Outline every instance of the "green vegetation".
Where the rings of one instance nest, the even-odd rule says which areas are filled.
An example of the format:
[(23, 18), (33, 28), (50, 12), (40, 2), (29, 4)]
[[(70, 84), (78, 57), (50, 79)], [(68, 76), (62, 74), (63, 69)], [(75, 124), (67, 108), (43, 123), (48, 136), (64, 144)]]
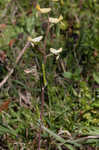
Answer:
[(36, 1), (26, 0), (0, 0), (0, 149), (19, 150), (23, 149), (26, 150), (89, 150), (99, 150), (99, 14), (99, 5), (98, 0), (40, 0)]

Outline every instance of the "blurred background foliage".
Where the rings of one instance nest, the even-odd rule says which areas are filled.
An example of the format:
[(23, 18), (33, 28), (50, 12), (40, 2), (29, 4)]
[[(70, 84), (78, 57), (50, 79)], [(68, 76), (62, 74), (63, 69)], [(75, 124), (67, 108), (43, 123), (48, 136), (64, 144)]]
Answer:
[[(38, 126), (38, 120), (40, 119), (41, 105), (41, 98), (42, 70), (41, 65), (43, 61), (43, 55), (38, 51), (44, 49), (44, 40), (48, 26), (48, 18), (51, 17), (57, 18), (61, 15), (63, 16), (63, 20), (56, 24), (51, 24), (50, 31), (46, 40), (46, 55), (50, 55), (50, 48), (59, 49), (61, 46), (63, 50), (58, 60), (57, 61), (54, 55), (47, 57), (47, 61), (45, 67), (47, 83), (47, 86), (45, 90), (45, 97), (43, 121), (45, 126), (57, 134), (59, 134), (61, 129), (63, 131), (68, 131), (61, 136), (65, 139), (68, 139), (68, 132), (74, 139), (80, 136), (89, 135), (95, 135), (95, 131), (99, 135), (99, 129), (95, 128), (99, 126), (99, 14), (99, 5), (98, 0), (56, 0), (37, 0), (19, 0), (0, 0), (0, 82), (2, 80), (10, 69), (14, 67), (16, 58), (27, 41), (28, 36), (34, 38), (42, 35), (44, 37), (42, 41), (34, 47), (31, 46), (24, 55), (18, 65), (16, 65), (14, 72), (7, 82), (0, 90), (0, 126), (2, 127), (0, 130), (0, 142), (3, 148), (5, 144), (10, 149), (14, 149), (16, 142), (17, 149), (23, 147), (23, 149), (37, 149), (39, 127)], [(42, 150), (48, 148), (49, 150), (62, 149), (64, 150), (64, 144), (60, 145), (57, 141), (44, 131), (41, 136)], [(86, 149), (88, 143), (92, 148), (99, 146), (97, 139), (82, 142), (80, 146)], [(43, 14), (36, 9), (36, 4), (39, 4), (41, 8), (49, 8), (53, 9), (49, 13)], [(31, 74), (26, 74), (24, 70), (28, 68), (34, 68), (34, 72)], [(68, 149), (74, 149), (78, 147), (76, 142), (76, 146), (67, 144)], [(29, 102), (26, 103), (27, 98), (29, 93)]]

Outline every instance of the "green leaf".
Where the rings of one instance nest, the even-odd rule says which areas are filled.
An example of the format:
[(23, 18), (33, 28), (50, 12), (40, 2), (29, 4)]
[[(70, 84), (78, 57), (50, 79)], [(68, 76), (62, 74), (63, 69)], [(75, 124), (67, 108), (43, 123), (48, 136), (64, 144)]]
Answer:
[(99, 74), (93, 73), (93, 77), (95, 81), (99, 84)]
[(66, 78), (71, 79), (72, 77), (72, 73), (70, 72), (64, 72), (63, 76)]
[(0, 125), (0, 135), (3, 135), (7, 133), (11, 134), (15, 136), (17, 135), (16, 131), (12, 128), (8, 126), (9, 127), (6, 127), (2, 125)]

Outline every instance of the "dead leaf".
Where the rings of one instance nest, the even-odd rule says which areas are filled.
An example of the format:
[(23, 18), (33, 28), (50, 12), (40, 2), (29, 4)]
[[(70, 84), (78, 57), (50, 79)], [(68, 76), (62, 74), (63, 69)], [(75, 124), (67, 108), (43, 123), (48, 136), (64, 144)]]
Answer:
[(8, 109), (8, 107), (11, 101), (10, 100), (6, 100), (8, 101), (2, 102), (4, 103), (0, 105), (0, 112), (4, 111), (4, 110)]

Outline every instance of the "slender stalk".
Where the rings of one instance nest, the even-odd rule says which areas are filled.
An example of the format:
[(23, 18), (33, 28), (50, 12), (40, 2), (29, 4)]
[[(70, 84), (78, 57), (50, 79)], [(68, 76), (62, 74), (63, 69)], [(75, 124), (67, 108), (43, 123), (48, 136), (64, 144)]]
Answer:
[(43, 80), (42, 86), (41, 99), (41, 106), (40, 119), (41, 123), (39, 133), (38, 146), (38, 150), (40, 150), (41, 145), (40, 140), (41, 142), (41, 137), (42, 127), (41, 129), (42, 123), (43, 114), (44, 108), (44, 98), (45, 88), (47, 84), (45, 71), (46, 59), (46, 47), (48, 35), (50, 28), (49, 23), (48, 21), (47, 31), (46, 29), (46, 34), (44, 42), (43, 55), (43, 61), (42, 66)]
[(40, 144), (41, 139), (41, 135), (42, 127), (41, 129), (42, 121), (43, 114), (44, 102), (44, 87), (42, 87), (41, 98), (41, 103), (42, 101), (41, 105), (41, 109), (40, 118), (41, 123), (40, 124), (39, 137), (38, 146), (38, 150), (40, 150), (40, 148), (41, 142)]

